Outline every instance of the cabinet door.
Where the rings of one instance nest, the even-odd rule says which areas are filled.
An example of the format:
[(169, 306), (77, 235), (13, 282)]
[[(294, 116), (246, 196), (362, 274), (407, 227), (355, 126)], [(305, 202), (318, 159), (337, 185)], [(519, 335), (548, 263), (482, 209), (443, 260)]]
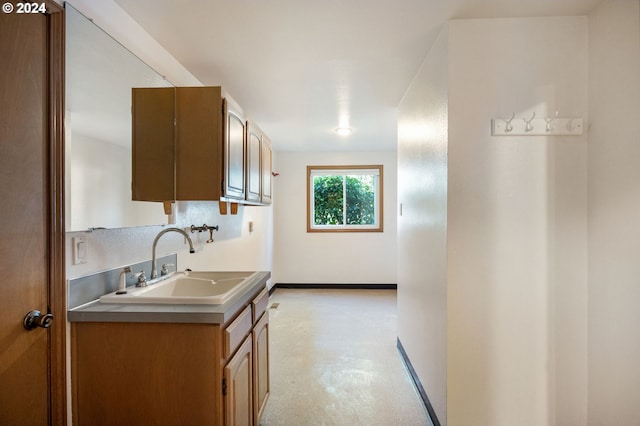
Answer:
[(225, 147), (225, 175), (224, 196), (227, 198), (245, 200), (245, 161), (246, 139), (246, 124), (244, 119), (239, 113), (235, 106), (225, 99), (224, 105), (225, 117), (225, 127), (224, 131)]
[(253, 341), (254, 379), (254, 425), (258, 425), (259, 421), (267, 402), (270, 389), (269, 356), (269, 345), (268, 338), (269, 334), (268, 311), (263, 314), (259, 322), (255, 325), (253, 333)]
[(254, 124), (249, 122), (247, 124), (247, 172), (246, 176), (247, 180), (247, 187), (246, 200), (254, 202), (261, 202), (261, 155), (262, 133), (258, 127)]
[(224, 377), (226, 388), (224, 397), (225, 415), (225, 425), (232, 426), (236, 426), (253, 425), (253, 391), (252, 362), (253, 358), (252, 337), (249, 335), (233, 357), (229, 361), (224, 369)]
[[(240, 123), (240, 131), (236, 122), (231, 120), (230, 138), (223, 138), (222, 87), (132, 88), (133, 98), (133, 199), (143, 201), (204, 200), (219, 200), (224, 191), (224, 181), (230, 182), (222, 170), (227, 164), (224, 159), (225, 141), (230, 140), (239, 147), (239, 154), (233, 152), (232, 166), (242, 170), (244, 158), (244, 124)], [(232, 184), (242, 195), (244, 182), (241, 175), (239, 180), (236, 172), (231, 172)]]
[(223, 191), (222, 184), (225, 178), (223, 172), (223, 154), (224, 150), (223, 133), (222, 95), (220, 87), (177, 87), (176, 92), (175, 138), (176, 142), (175, 165), (175, 181), (176, 200), (193, 201), (199, 200), (206, 201), (219, 199)]
[(145, 201), (171, 201), (175, 199), (175, 177), (174, 173), (175, 145), (174, 133), (175, 125), (175, 88), (133, 88), (132, 93), (132, 200)]
[(267, 136), (263, 135), (262, 141), (261, 154), (262, 193), (261, 202), (265, 204), (271, 204), (272, 200), (272, 151), (271, 142)]

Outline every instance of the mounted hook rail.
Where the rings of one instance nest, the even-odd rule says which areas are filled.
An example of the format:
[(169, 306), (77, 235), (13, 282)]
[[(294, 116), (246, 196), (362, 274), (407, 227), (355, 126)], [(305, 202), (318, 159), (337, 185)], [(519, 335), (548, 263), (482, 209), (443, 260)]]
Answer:
[(575, 136), (582, 135), (583, 131), (583, 119), (578, 117), (558, 117), (558, 111), (554, 116), (537, 118), (535, 111), (528, 117), (517, 118), (513, 112), (509, 118), (497, 118), (491, 120), (492, 132), (492, 136)]

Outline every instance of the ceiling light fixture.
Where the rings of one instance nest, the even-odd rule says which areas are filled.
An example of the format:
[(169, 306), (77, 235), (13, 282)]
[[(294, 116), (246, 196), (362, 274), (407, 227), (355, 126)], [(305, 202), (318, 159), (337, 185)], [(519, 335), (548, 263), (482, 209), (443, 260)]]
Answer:
[(351, 134), (352, 130), (351, 128), (347, 127), (338, 127), (335, 131), (338, 135), (343, 136), (347, 136)]

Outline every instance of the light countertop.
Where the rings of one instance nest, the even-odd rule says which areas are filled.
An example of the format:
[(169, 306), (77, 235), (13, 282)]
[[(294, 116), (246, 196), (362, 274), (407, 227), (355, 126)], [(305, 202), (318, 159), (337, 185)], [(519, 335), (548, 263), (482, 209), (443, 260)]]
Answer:
[(256, 296), (266, 285), (271, 273), (267, 271), (260, 271), (253, 276), (245, 291), (238, 294), (225, 303), (220, 305), (188, 304), (163, 304), (103, 303), (98, 300), (87, 303), (69, 310), (67, 314), (69, 322), (147, 322), (170, 323), (200, 323), (225, 324), (236, 315), (238, 311)]

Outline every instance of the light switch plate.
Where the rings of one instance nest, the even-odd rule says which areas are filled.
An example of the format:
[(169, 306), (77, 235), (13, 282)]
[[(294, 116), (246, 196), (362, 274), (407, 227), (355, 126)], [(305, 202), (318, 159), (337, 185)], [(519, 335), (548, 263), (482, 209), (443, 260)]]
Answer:
[(77, 236), (72, 238), (72, 248), (73, 260), (72, 264), (75, 265), (87, 263), (88, 252), (87, 247), (86, 236)]

